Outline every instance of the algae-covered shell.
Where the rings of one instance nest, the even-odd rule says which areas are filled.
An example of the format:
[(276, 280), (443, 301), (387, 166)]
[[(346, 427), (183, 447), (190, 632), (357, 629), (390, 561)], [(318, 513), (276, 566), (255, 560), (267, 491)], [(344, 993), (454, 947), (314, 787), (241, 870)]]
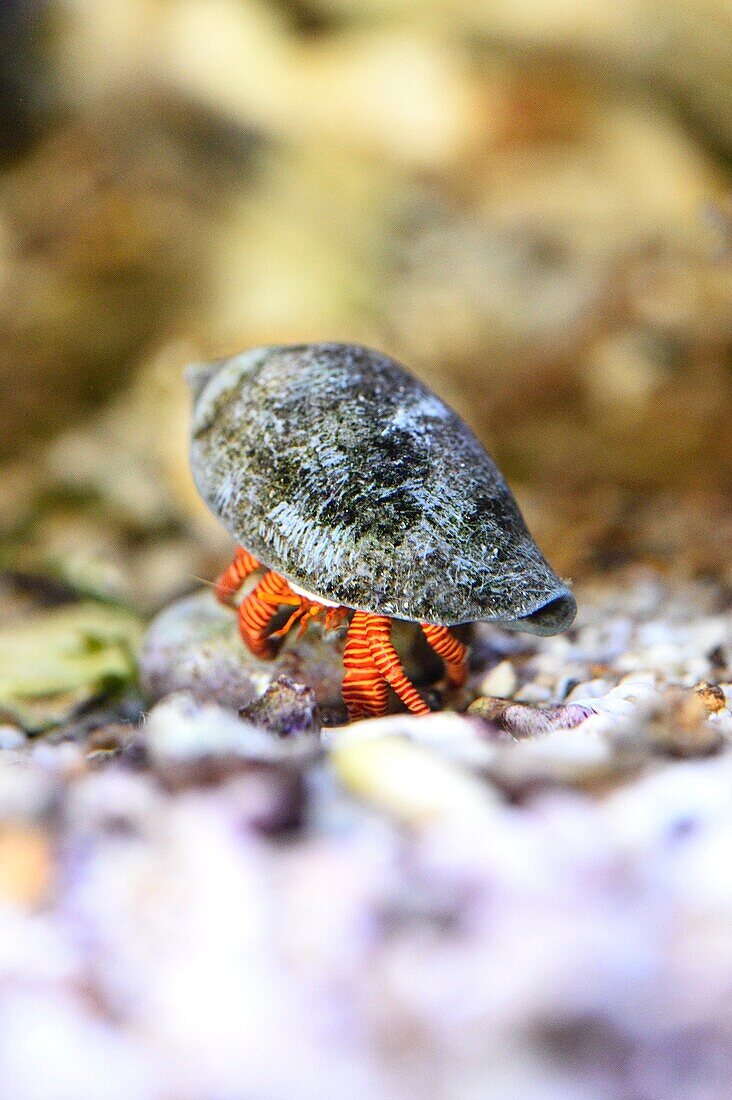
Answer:
[(540, 553), (498, 468), (463, 420), (430, 390), (389, 357), (359, 345), (323, 344), (261, 347), (209, 365), (189, 368), (188, 378), (195, 395), (191, 452), (193, 477), (205, 501), (236, 539), (264, 564), (315, 595), (349, 607), (405, 619), (448, 625), (491, 619), (535, 633), (554, 633), (567, 627), (575, 614), (574, 598)]

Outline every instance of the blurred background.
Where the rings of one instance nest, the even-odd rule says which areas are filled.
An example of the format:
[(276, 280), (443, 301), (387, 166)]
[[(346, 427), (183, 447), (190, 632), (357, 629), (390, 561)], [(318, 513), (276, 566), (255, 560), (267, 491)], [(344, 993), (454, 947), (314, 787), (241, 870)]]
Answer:
[(494, 0), (47, 0), (6, 0), (0, 11), (0, 462), (0, 562), (10, 574), (40, 574), (150, 610), (216, 567), (228, 543), (194, 498), (186, 463), (188, 399), (180, 371), (192, 359), (225, 355), (258, 343), (334, 339), (367, 343), (395, 354), (467, 418), (503, 467), (546, 552), (567, 576), (637, 557), (674, 570), (724, 571), (731, 467), (729, 429), (731, 373), (730, 152), (732, 145), (732, 11), (727, 0), (608, 0)]

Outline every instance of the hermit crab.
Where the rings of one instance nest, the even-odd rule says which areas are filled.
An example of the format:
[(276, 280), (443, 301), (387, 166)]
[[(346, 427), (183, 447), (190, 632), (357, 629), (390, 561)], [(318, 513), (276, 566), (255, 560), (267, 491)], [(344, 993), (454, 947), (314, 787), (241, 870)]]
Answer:
[[(219, 600), (231, 604), (249, 576), (264, 570), (237, 608), (242, 641), (261, 659), (275, 656), (276, 642), (296, 624), (319, 620), (328, 628), (350, 619), (344, 653), (343, 697), (351, 719), (385, 713), (390, 685), (411, 712), (424, 715), (430, 708), (407, 677), (390, 637), (392, 618), (419, 622), (430, 645), (444, 660), (448, 684), (459, 686), (466, 678), (466, 647), (449, 631), (452, 625), (492, 619), (509, 628), (540, 634), (556, 634), (571, 624), (576, 608), (572, 594), (547, 563), (528, 532), (517, 505), (498, 468), (466, 424), (428, 388), (389, 357), (360, 345), (324, 343), (307, 345), (258, 347), (231, 358), (187, 368), (194, 399), (191, 444), (192, 473), (202, 497), (239, 544), (234, 561), (216, 582)], [(286, 608), (290, 612), (283, 626), (273, 629)]]

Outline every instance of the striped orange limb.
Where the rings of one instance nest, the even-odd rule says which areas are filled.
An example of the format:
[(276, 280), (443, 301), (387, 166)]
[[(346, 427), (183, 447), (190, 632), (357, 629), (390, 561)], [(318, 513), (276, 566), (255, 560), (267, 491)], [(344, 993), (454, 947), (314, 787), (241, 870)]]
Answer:
[(367, 614), (356, 611), (348, 630), (343, 659), (345, 671), (342, 687), (342, 694), (351, 721), (366, 717), (383, 715), (387, 710), (388, 695), (387, 684), (373, 664), (370, 646), (366, 632)]
[(327, 606), (300, 593), (296, 593), (290, 588), (291, 597), (298, 599), (299, 603), (284, 625), (269, 636), (275, 638), (284, 637), (299, 619), (298, 637), (302, 637), (310, 623), (322, 619), (326, 630), (335, 629), (342, 625), (346, 618), (348, 613), (346, 608), (341, 606)]
[(244, 548), (238, 546), (233, 562), (220, 574), (215, 583), (215, 596), (221, 603), (231, 606), (234, 597), (249, 576), (260, 568), (260, 563)]
[(389, 684), (412, 713), (423, 715), (429, 713), (429, 708), (406, 675), (391, 641), (391, 621), (388, 617), (356, 611), (349, 627), (343, 661), (346, 670), (343, 683), (343, 697), (351, 719), (382, 715), (386, 712)]
[[(287, 581), (276, 573), (270, 571), (265, 574), (250, 593), (242, 600), (238, 610), (238, 621), (239, 631), (243, 641), (254, 654), (263, 659), (271, 659), (276, 652), (271, 640), (270, 626), (280, 606), (293, 606), (298, 612), (301, 604), (301, 597), (292, 591)], [(289, 626), (297, 615), (292, 615)]]
[[(271, 640), (284, 637), (299, 619), (300, 625), (299, 636), (303, 634), (312, 620), (323, 619), (326, 629), (331, 629), (341, 624), (347, 612), (345, 608), (337, 606), (327, 606), (293, 590), (285, 579), (275, 572), (268, 571), (249, 594), (242, 601), (238, 610), (239, 631), (243, 641), (256, 656), (270, 660), (276, 652)], [(285, 624), (275, 631), (270, 630), (272, 621), (281, 607), (289, 607), (293, 609)]]
[(429, 644), (443, 660), (445, 664), (447, 681), (450, 686), (459, 687), (464, 686), (467, 676), (467, 647), (458, 641), (452, 634), (447, 627), (423, 623), (422, 629)]

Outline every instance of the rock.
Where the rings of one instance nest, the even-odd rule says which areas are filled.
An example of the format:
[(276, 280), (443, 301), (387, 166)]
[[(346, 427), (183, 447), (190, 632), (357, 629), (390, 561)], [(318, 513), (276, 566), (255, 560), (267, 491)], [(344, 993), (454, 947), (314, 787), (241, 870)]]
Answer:
[(129, 762), (134, 761), (140, 742), (138, 731), (136, 727), (129, 723), (110, 723), (93, 729), (88, 736), (86, 746), (86, 759), (87, 765), (95, 767), (122, 756)]
[(304, 685), (295, 683), (291, 678), (285, 675), (280, 675), (257, 700), (240, 710), (240, 715), (255, 725), (266, 729), (271, 733), (284, 737), (301, 734), (317, 734), (321, 728), (320, 716), (314, 690)]
[(727, 703), (726, 696), (724, 690), (718, 685), (702, 681), (694, 689), (695, 694), (708, 714), (718, 713), (727, 707)]
[(21, 748), (26, 742), (27, 739), (23, 731), (14, 726), (8, 725), (0, 725), (0, 750), (13, 750)]
[(724, 743), (724, 733), (720, 723), (709, 720), (711, 714), (719, 713), (723, 707), (710, 711), (709, 704), (718, 704), (719, 700), (710, 685), (704, 684), (701, 690), (690, 692), (680, 688), (670, 688), (662, 697), (643, 730), (651, 750), (668, 756), (685, 758), (710, 755), (720, 750)]
[(507, 703), (504, 699), (492, 697), (482, 697), (475, 700), (468, 709), (468, 715), (487, 720), (499, 729), (510, 733), (514, 738), (521, 739), (541, 736), (560, 729), (572, 729), (581, 724), (594, 713), (592, 708), (583, 704), (572, 703), (542, 708), (536, 708), (519, 702)]
[(342, 706), (340, 687), (343, 674), (340, 643), (324, 637), (313, 628), (301, 639), (287, 640), (274, 661), (262, 661), (252, 655), (242, 643), (237, 631), (236, 617), (230, 610), (219, 605), (210, 590), (204, 590), (170, 605), (154, 619), (145, 637), (140, 656), (140, 677), (144, 693), (153, 700), (159, 700), (174, 692), (187, 691), (200, 700), (214, 700), (223, 706), (236, 709), (247, 706), (264, 693), (272, 682), (283, 674), (313, 689), (318, 705), (340, 713)]
[(148, 754), (153, 767), (167, 789), (177, 791), (203, 786), (236, 785), (228, 797), (234, 800), (237, 819), (242, 828), (266, 835), (292, 831), (302, 823), (307, 801), (305, 768), (319, 756), (319, 744), (316, 738), (279, 740), (223, 707), (198, 701), (191, 694), (179, 693), (160, 702), (151, 712), (146, 725)]
[(226, 795), (230, 803), (234, 804), (240, 826), (245, 830), (267, 836), (278, 836), (298, 830), (303, 824), (308, 802), (305, 775), (303, 769), (281, 764), (277, 765), (255, 765), (230, 783)]
[(52, 812), (55, 798), (58, 792), (56, 778), (49, 769), (36, 767), (29, 754), (23, 751), (5, 750), (0, 756), (0, 825), (7, 823), (36, 824), (47, 819)]
[(5, 903), (13, 903), (26, 906), (35, 906), (42, 902), (48, 894), (52, 879), (52, 846), (48, 834), (40, 827), (14, 823), (4, 825), (0, 830), (0, 898)]
[(155, 764), (164, 766), (215, 757), (266, 760), (275, 758), (272, 739), (264, 732), (220, 705), (201, 701), (189, 693), (180, 692), (167, 697), (151, 710), (144, 728), (146, 746), (151, 760)]
[(167, 789), (174, 791), (226, 783), (237, 777), (250, 778), (242, 814), (248, 827), (267, 833), (294, 827), (299, 820), (305, 803), (304, 776), (306, 767), (318, 758), (321, 752), (317, 737), (278, 739), (217, 704), (202, 702), (190, 694), (176, 693), (157, 704), (150, 713), (145, 728), (145, 743), (152, 768)]
[[(488, 820), (496, 802), (495, 793), (465, 763), (450, 756), (440, 744), (442, 730), (446, 733), (448, 743), (454, 737), (456, 728), (470, 729), (470, 723), (456, 717), (435, 714), (427, 717), (393, 716), (374, 721), (357, 722), (343, 730), (334, 731), (329, 747), (329, 758), (339, 780), (348, 791), (398, 820), (414, 826), (445, 818), (473, 819), (477, 822)], [(429, 727), (433, 741), (431, 745), (423, 736)]]
[(616, 777), (638, 761), (617, 752), (610, 739), (594, 729), (573, 729), (557, 727), (544, 732), (543, 736), (527, 736), (512, 744), (501, 746), (501, 751), (490, 770), (490, 777), (497, 783), (515, 795), (537, 786), (568, 786), (583, 787), (605, 782)]
[(515, 697), (516, 701), (528, 705), (534, 705), (548, 702), (552, 697), (552, 691), (547, 685), (537, 682), (528, 682), (516, 693)]
[(480, 684), (479, 691), (481, 695), (503, 698), (511, 698), (516, 690), (519, 682), (511, 662), (507, 660), (503, 660), (490, 671)]
[(596, 678), (588, 681), (583, 681), (572, 687), (565, 699), (565, 703), (570, 703), (576, 700), (583, 700), (603, 697), (613, 685), (610, 681), (600, 678)]

